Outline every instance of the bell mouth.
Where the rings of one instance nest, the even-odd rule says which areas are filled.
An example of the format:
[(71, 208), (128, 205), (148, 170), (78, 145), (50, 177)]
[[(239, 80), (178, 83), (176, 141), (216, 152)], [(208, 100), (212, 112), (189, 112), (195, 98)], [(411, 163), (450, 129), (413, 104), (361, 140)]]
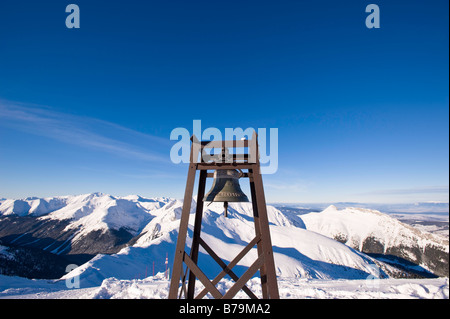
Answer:
[(227, 193), (223, 192), (225, 193), (219, 193), (212, 198), (210, 197), (212, 196), (205, 197), (204, 200), (206, 202), (249, 202), (249, 200), (245, 194), (231, 193)]

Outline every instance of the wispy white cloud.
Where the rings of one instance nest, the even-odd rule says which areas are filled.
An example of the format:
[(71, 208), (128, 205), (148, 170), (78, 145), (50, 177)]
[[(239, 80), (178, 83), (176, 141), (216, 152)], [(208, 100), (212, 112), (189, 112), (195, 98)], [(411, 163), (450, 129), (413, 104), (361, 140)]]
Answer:
[(94, 174), (98, 173), (105, 174), (112, 176), (114, 175), (121, 177), (139, 180), (147, 180), (176, 179), (180, 180), (185, 178), (184, 171), (179, 173), (173, 171), (172, 169), (170, 172), (161, 170), (151, 169), (139, 169), (127, 168), (121, 171), (109, 169), (100, 168), (96, 167), (95, 168), (88, 166), (81, 166), (80, 169), (87, 171), (93, 172)]
[(146, 134), (103, 120), (58, 112), (46, 106), (20, 103), (2, 100), (0, 100), (0, 126), (2, 126), (36, 135), (42, 136), (65, 143), (89, 148), (114, 154), (118, 156), (123, 156), (134, 159), (156, 162), (166, 162), (170, 161), (170, 157), (162, 154), (169, 145), (169, 139), (164, 139), (159, 137)]
[(383, 203), (404, 203), (427, 202), (448, 202), (449, 190), (449, 185), (438, 185), (436, 186), (425, 186), (406, 188), (391, 188), (372, 190), (363, 192), (355, 193), (349, 197), (351, 201), (374, 202)]

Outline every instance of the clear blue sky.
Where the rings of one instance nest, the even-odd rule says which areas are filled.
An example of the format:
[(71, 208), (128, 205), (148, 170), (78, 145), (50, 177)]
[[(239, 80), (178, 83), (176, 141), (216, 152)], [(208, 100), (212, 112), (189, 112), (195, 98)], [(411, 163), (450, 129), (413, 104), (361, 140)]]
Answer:
[[(87, 193), (97, 191), (116, 195), (169, 196), (182, 198), (188, 166), (171, 164), (169, 153), (173, 141), (169, 140), (170, 132), (177, 127), (192, 129), (193, 119), (202, 119), (202, 127), (279, 128), (279, 168), (276, 174), (264, 176), (267, 201), (302, 202), (322, 202), (345, 201), (378, 202), (448, 201), (449, 159), (449, 4), (448, 0), (370, 1), (145, 1), (138, 0), (118, 1), (17, 1), (0, 1), (0, 197), (13, 198)], [(374, 2), (380, 7), (381, 29), (367, 29), (365, 6)], [(74, 2), (80, 7), (81, 29), (67, 29), (65, 7)]]

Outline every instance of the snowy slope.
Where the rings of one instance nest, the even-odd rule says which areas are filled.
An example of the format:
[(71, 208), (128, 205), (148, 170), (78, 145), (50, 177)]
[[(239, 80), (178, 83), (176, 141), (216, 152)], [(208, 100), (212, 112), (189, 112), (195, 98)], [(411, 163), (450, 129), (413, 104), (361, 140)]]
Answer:
[[(277, 279), (281, 299), (449, 299), (449, 278), (425, 279), (383, 279), (353, 280), (319, 280), (288, 278), (282, 277)], [(0, 299), (167, 299), (170, 285), (169, 281), (164, 278), (164, 273), (142, 279), (122, 280), (115, 278), (105, 279), (102, 284), (96, 287), (76, 289), (67, 289), (64, 281), (31, 280), (17, 277), (9, 277), (0, 275)], [(260, 282), (258, 278), (253, 278), (246, 284), (258, 298), (262, 297)], [(233, 285), (233, 281), (223, 278), (216, 286), (222, 294)], [(249, 298), (244, 292), (240, 292), (234, 298), (243, 299)], [(200, 290), (202, 285), (196, 284), (196, 295)]]
[(428, 270), (440, 276), (448, 276), (448, 262), (449, 244), (447, 239), (441, 236), (435, 235), (422, 231), (403, 223), (388, 215), (375, 210), (355, 208), (338, 209), (332, 205), (320, 213), (311, 213), (303, 215), (301, 217), (307, 229), (340, 241), (353, 248), (363, 252), (398, 256), (419, 265)]
[[(387, 276), (384, 272), (377, 267), (373, 259), (345, 245), (319, 234), (298, 227), (278, 210), (269, 206), (268, 211), (277, 275), (281, 277), (333, 279), (364, 279), (370, 276)], [(153, 211), (154, 218), (148, 223), (133, 246), (124, 248), (115, 255), (99, 255), (66, 275), (63, 279), (79, 276), (82, 286), (87, 287), (100, 285), (103, 280), (110, 277), (121, 279), (143, 278), (153, 272), (153, 261), (157, 272), (165, 272), (165, 256), (169, 257), (169, 268), (172, 264), (183, 202), (174, 200), (161, 208)], [(230, 203), (228, 218), (223, 217), (223, 206), (219, 203), (214, 203), (206, 208), (204, 212), (201, 235), (205, 242), (225, 260), (231, 261), (255, 235), (252, 216), (251, 203)], [(208, 276), (213, 277), (222, 269), (201, 249), (199, 260), (200, 267)], [(256, 258), (256, 246), (233, 270), (239, 277)], [(188, 234), (187, 246), (191, 244), (194, 215), (192, 209)]]

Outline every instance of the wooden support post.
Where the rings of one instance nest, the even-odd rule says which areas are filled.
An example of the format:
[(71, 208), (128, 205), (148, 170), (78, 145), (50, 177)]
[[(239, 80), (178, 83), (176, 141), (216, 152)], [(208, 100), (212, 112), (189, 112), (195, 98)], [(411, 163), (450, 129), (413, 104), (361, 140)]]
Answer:
[[(196, 212), (194, 226), (193, 239), (191, 247), (190, 257), (192, 261), (196, 264), (198, 260), (198, 255), (200, 239), (201, 228), (203, 211), (203, 199), (205, 191), (207, 170), (201, 170), (200, 173), (197, 200)], [(189, 273), (187, 296), (188, 299), (194, 299), (195, 282), (196, 276), (191, 270)]]
[(255, 221), (255, 225), (258, 221), (261, 234), (261, 238), (262, 252), (265, 256), (264, 262), (264, 266), (261, 267), (264, 274), (261, 276), (262, 284), (264, 280), (263, 275), (265, 276), (265, 280), (264, 284), (267, 284), (267, 294), (266, 298), (273, 299), (279, 299), (279, 295), (276, 275), (276, 271), (273, 254), (269, 224), (262, 180), (258, 165), (257, 169), (253, 171), (254, 186), (255, 188), (258, 213), (258, 217)]
[(189, 167), (188, 175), (181, 217), (179, 231), (175, 253), (170, 287), (169, 292), (169, 299), (176, 299), (181, 275), (183, 271), (183, 258), (187, 234), (188, 225), (191, 206), (193, 190), (194, 186), (196, 171), (195, 164), (191, 163)]

